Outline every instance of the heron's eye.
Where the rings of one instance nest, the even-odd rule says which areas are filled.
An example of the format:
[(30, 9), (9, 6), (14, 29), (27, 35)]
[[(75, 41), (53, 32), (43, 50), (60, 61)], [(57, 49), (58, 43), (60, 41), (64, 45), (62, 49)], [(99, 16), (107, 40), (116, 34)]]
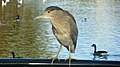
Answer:
[(52, 12), (54, 10), (48, 10), (48, 13)]
[(50, 11), (49, 9), (48, 13), (52, 12)]

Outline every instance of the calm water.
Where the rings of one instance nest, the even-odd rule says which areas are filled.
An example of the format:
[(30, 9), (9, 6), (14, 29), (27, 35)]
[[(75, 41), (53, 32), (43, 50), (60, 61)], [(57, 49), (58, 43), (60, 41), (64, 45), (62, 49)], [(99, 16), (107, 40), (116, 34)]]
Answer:
[[(49, 20), (47, 19), (32, 20), (32, 18), (33, 18), (38, 15), (41, 15), (44, 9), (49, 6), (58, 6), (68, 11), (75, 17), (77, 24), (77, 25), (79, 32), (78, 38), (76, 51), (75, 54), (72, 54), (72, 57), (79, 59), (91, 60), (94, 58), (92, 54), (93, 53), (93, 49), (91, 46), (93, 43), (97, 45), (97, 50), (104, 50), (108, 51), (108, 54), (107, 59), (96, 58), (96, 60), (115, 60), (120, 61), (120, 15), (120, 0), (48, 0), (43, 3), (39, 4), (42, 1), (40, 0), (36, 0), (36, 2), (32, 0), (25, 0), (23, 7), (23, 8), (18, 11), (20, 14), (21, 19), (20, 24), (15, 22), (15, 20), (5, 20), (6, 24), (5, 22), (6, 25), (0, 26), (0, 58), (10, 58), (12, 57), (11, 52), (14, 51), (17, 57), (18, 56), (26, 58), (53, 58), (56, 54), (59, 48), (59, 43), (54, 36), (51, 30), (51, 25)], [(68, 52), (65, 47), (63, 47), (59, 55), (59, 58), (68, 58)]]

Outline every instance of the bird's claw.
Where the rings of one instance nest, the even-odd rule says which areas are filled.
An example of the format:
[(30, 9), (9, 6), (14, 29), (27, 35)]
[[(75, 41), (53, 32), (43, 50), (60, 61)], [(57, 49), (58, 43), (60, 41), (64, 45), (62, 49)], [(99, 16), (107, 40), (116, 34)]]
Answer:
[(59, 60), (57, 61), (60, 62), (60, 59), (56, 58), (54, 58), (51, 63), (52, 63), (52, 65), (55, 60)]
[(77, 60), (74, 58), (68, 58), (64, 60), (66, 61), (71, 60), (69, 61), (73, 60)]

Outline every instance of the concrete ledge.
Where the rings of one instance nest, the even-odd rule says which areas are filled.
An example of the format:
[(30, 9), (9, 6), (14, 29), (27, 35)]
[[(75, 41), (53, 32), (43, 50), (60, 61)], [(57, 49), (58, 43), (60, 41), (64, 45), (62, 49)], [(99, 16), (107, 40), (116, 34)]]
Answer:
[[(28, 66), (26, 67), (30, 66), (34, 67), (32, 66), (41, 66), (39, 67), (43, 66), (50, 67), (50, 66), (54, 67), (63, 66), (69, 66), (69, 65), (68, 61), (66, 61), (63, 59), (62, 58), (60, 62), (59, 63), (56, 59), (55, 61), (52, 65), (51, 63), (52, 59), (38, 59), (24, 58), (11, 58), (13, 59), (9, 58), (1, 58), (0, 61), (0, 67), (3, 66), (8, 66), (6, 67), (12, 66), (10, 67), (16, 66), (14, 67), (19, 66), (25, 67)], [(70, 66), (75, 67), (120, 67), (120, 61), (110, 61), (96, 60), (72, 60)]]

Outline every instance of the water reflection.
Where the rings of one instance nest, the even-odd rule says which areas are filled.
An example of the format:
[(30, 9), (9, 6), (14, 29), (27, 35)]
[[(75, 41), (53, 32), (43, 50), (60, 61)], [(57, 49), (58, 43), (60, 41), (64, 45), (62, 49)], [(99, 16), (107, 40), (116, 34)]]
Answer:
[(107, 55), (103, 56), (99, 56), (93, 55), (94, 56), (93, 60), (107, 60), (107, 58), (108, 60)]
[[(0, 26), (0, 46), (1, 44), (0, 49), (1, 50), (0, 53), (1, 53), (0, 57), (5, 58), (10, 58), (10, 57), (12, 58), (11, 52), (13, 51), (17, 54), (15, 55), (26, 58), (49, 58), (51, 55), (51, 53), (49, 53), (47, 45), (49, 44), (47, 43), (49, 39), (48, 38), (50, 37), (46, 36), (48, 34), (46, 30), (47, 28), (46, 29), (46, 24), (44, 24), (39, 21), (41, 23), (37, 23), (33, 21), (32, 20), (33, 14), (31, 13), (36, 13), (34, 12), (40, 8), (36, 9), (33, 7), (37, 2), (34, 3), (34, 4), (28, 7), (29, 6), (23, 6), (25, 7), (20, 10), (19, 11), (19, 17), (18, 15), (14, 14), (11, 14), (18, 18), (11, 18), (14, 20), (4, 20), (6, 21), (6, 25), (4, 26)], [(26, 4), (29, 2), (25, 3), (27, 2), (24, 3)], [(39, 12), (38, 10), (37, 14)], [(39, 40), (38, 38), (39, 36)], [(25, 20), (26, 19), (28, 20)], [(21, 21), (18, 21), (19, 20)]]
[[(5, 16), (4, 14), (5, 25), (0, 26), (0, 57), (3, 58), (7, 58), (11, 57), (12, 58), (11, 52), (13, 51), (17, 54), (15, 55), (26, 58), (52, 58), (57, 52), (59, 47), (59, 43), (58, 42), (52, 33), (51, 29), (51, 25), (49, 20), (48, 19), (46, 20), (44, 19), (35, 21), (31, 20), (36, 16), (40, 14), (42, 14), (42, 12), (46, 7), (54, 5), (54, 6), (58, 6), (68, 11), (72, 14), (73, 14), (77, 22), (78, 28), (79, 29), (78, 40), (77, 44), (76, 53), (72, 55), (74, 57), (78, 59), (85, 59), (89, 60), (94, 59), (93, 53), (93, 48), (92, 50), (91, 44), (96, 43), (98, 46), (98, 50), (107, 50), (108, 52), (107, 60), (118, 60), (120, 59), (120, 55), (119, 51), (120, 45), (119, 46), (120, 40), (119, 42), (120, 36), (120, 10), (120, 1), (118, 0), (46, 0), (43, 4), (41, 1), (43, 0), (35, 0), (37, 1), (29, 0), (24, 0), (23, 5), (24, 6), (18, 9), (19, 10), (17, 14), (16, 12), (16, 5), (8, 3), (9, 6), (6, 6), (5, 9)], [(63, 48), (59, 55), (59, 58), (67, 58), (68, 56), (68, 50), (67, 52), (66, 48)], [(17, 22), (13, 20), (16, 20), (17, 15), (21, 16), (20, 17), (20, 22), (18, 25)], [(102, 58), (96, 57), (98, 58), (94, 60), (99, 60), (104, 58)], [(12, 2), (10, 3), (12, 3), (16, 0), (12, 0)]]

